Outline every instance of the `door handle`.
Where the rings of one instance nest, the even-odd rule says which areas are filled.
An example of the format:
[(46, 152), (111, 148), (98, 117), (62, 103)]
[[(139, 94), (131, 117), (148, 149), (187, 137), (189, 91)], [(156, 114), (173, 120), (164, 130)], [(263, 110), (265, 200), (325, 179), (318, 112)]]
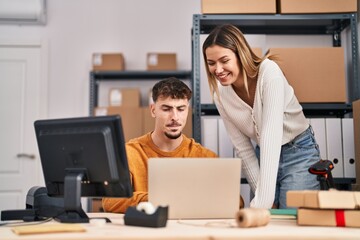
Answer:
[(17, 156), (17, 158), (24, 158), (35, 159), (35, 154), (30, 154), (22, 153), (18, 153)]

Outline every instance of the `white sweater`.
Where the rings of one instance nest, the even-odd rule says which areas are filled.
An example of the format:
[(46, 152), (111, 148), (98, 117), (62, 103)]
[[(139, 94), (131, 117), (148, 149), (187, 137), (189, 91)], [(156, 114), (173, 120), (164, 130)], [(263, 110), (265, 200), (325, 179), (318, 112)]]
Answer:
[[(294, 90), (288, 83), (279, 66), (273, 61), (266, 59), (261, 63), (258, 78), (255, 95), (254, 106), (252, 108), (241, 99), (237, 95), (231, 86), (223, 86), (218, 83), (220, 99), (215, 94), (214, 99), (218, 110), (224, 121), (225, 126), (234, 146), (236, 147), (237, 156), (243, 160), (243, 171), (251, 188), (255, 195), (249, 207), (264, 208), (271, 208), (274, 201), (281, 146), (289, 142), (309, 127), (309, 124), (302, 111), (302, 108), (294, 94)], [(260, 159), (260, 169), (250, 138), (259, 145), (261, 150)]]

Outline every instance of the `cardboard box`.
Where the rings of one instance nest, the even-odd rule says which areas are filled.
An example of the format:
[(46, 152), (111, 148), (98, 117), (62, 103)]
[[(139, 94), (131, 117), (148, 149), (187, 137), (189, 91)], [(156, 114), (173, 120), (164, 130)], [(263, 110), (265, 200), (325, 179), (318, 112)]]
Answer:
[(263, 13), (272, 14), (276, 13), (276, 0), (219, 0), (201, 0), (201, 9), (203, 14), (240, 14), (254, 14), (258, 13), (265, 14)]
[(322, 209), (354, 209), (360, 206), (360, 192), (350, 191), (341, 191), (333, 190), (327, 191), (323, 190), (319, 191), (311, 190), (306, 190), (302, 191), (287, 191), (287, 207), (309, 208)]
[[(144, 117), (143, 124), (143, 128), (144, 134), (154, 130), (155, 124), (155, 120), (151, 115), (150, 111), (150, 107), (148, 106), (149, 107), (144, 107), (142, 108), (143, 112), (143, 119)], [(189, 112), (186, 125), (184, 129), (183, 130), (184, 135), (191, 138), (192, 136), (192, 110), (193, 109), (189, 108)]]
[(137, 138), (143, 134), (143, 115), (142, 117), (143, 112), (141, 108), (139, 107), (97, 107), (99, 108), (95, 108), (95, 112), (94, 115), (96, 116), (113, 115), (120, 115), (124, 132), (124, 137), (126, 142), (133, 138)]
[(285, 14), (302, 13), (338, 13), (353, 12), (357, 12), (357, 0), (279, 0), (279, 13)]
[(360, 100), (357, 100), (352, 103), (353, 116), (354, 132), (355, 156), (355, 160), (356, 176), (356, 183), (354, 187), (353, 185), (354, 190), (360, 191)]
[(124, 58), (122, 53), (94, 53), (92, 59), (93, 71), (121, 71), (125, 70), (125, 63)]
[(92, 198), (91, 201), (91, 211), (89, 212), (104, 212), (104, 210), (102, 206), (102, 198)]
[(344, 49), (341, 47), (326, 47), (322, 48), (273, 48), (269, 49), (270, 53), (276, 55), (277, 59), (276, 61), (282, 70), (290, 85), (294, 88), (295, 94), (299, 101), (303, 103), (343, 103), (347, 101), (346, 88), (345, 66), (344, 59)]
[(257, 56), (261, 58), (263, 56), (262, 49), (263, 48), (251, 48), (252, 50)]
[(152, 89), (150, 89), (148, 93), (148, 106), (149, 106), (154, 103), (152, 96)]
[(298, 209), (297, 218), (297, 225), (318, 226), (327, 226), (350, 227), (360, 227), (360, 210), (342, 210), (308, 209), (302, 208)]
[(109, 106), (119, 106), (136, 107), (140, 107), (141, 103), (140, 102), (141, 96), (140, 89), (138, 88), (111, 88), (109, 92)]
[(147, 70), (177, 70), (177, 62), (176, 53), (148, 53), (147, 56)]

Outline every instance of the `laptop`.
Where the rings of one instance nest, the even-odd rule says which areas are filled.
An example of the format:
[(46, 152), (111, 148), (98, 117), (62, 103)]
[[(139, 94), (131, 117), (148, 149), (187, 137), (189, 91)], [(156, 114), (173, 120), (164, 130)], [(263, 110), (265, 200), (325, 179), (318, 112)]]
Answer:
[(241, 171), (241, 160), (237, 158), (150, 158), (148, 162), (148, 195), (149, 201), (155, 206), (169, 206), (169, 219), (221, 219), (234, 218), (236, 213), (239, 209), (240, 199)]

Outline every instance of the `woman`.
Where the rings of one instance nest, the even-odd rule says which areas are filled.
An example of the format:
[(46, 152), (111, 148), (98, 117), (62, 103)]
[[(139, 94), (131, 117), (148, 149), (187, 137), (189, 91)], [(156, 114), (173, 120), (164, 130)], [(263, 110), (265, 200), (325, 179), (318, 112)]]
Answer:
[[(254, 196), (249, 207), (266, 208), (277, 207), (286, 209), (286, 194), (287, 190), (319, 189), (319, 183), (314, 176), (307, 171), (310, 166), (320, 160), (320, 153), (311, 128), (294, 93), (293, 89), (288, 83), (279, 66), (273, 61), (274, 57), (268, 55), (261, 59), (254, 54), (241, 31), (233, 25), (224, 25), (216, 28), (212, 31), (203, 44), (203, 52), (210, 89), (219, 112), (224, 121), (228, 133), (236, 150), (237, 155), (243, 160), (243, 170)], [(250, 140), (256, 142), (257, 146), (255, 150)]]

